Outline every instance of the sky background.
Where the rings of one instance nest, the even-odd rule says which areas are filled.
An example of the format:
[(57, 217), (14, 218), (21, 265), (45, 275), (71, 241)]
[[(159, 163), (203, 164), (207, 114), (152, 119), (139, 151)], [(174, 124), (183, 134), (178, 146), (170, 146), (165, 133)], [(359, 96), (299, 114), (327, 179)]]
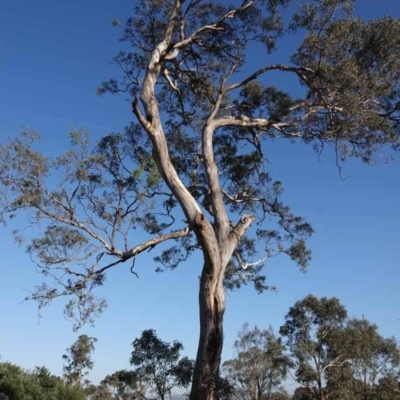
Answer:
[[(267, 282), (278, 287), (278, 292), (259, 295), (250, 287), (228, 294), (225, 322), (225, 344), (223, 358), (228, 359), (232, 354), (232, 345), (243, 322), (265, 328), (270, 324), (278, 331), (290, 306), (309, 293), (319, 296), (337, 296), (348, 309), (350, 316), (364, 316), (379, 325), (382, 334), (400, 339), (400, 158), (388, 164), (383, 161), (379, 167), (368, 167), (357, 161), (348, 162), (344, 171), (347, 180), (340, 180), (332, 154), (327, 151), (319, 162), (311, 148), (299, 143), (276, 142), (269, 145), (266, 151), (274, 177), (284, 183), (285, 190), (283, 199), (290, 204), (294, 212), (303, 216), (312, 224), (316, 232), (309, 243), (314, 255), (307, 274), (303, 274), (285, 256), (266, 263)], [(55, 155), (66, 149), (69, 126), (88, 129), (93, 139), (121, 130), (133, 119), (128, 102), (121, 96), (96, 97), (96, 88), (102, 81), (117, 76), (117, 71), (110, 61), (120, 48), (118, 28), (111, 27), (111, 19), (118, 18), (124, 21), (130, 16), (133, 2), (125, 0), (72, 0), (68, 2), (44, 0), (3, 0), (0, 15), (0, 141), (29, 127), (42, 133), (44, 140), (40, 147), (46, 154)], [(118, 369), (127, 368), (132, 342), (144, 329), (153, 328), (164, 341), (180, 340), (185, 346), (184, 354), (195, 358), (198, 336), (197, 278), (200, 273), (201, 259), (195, 256), (176, 271), (159, 274), (154, 273), (153, 254), (146, 253), (138, 258), (136, 266), (140, 279), (130, 274), (128, 265), (121, 265), (111, 270), (105, 285), (97, 294), (107, 296), (109, 307), (93, 328), (85, 327), (79, 332), (98, 337), (94, 358), (95, 367), (90, 376), (95, 382)], [(0, 226), (0, 354), (3, 358), (27, 368), (45, 364), (56, 375), (62, 372), (62, 354), (77, 338), (70, 323), (62, 317), (63, 299), (44, 310), (39, 324), (35, 303), (20, 303), (29, 289), (42, 281), (24, 250), (13, 243), (9, 229)], [(365, 18), (376, 18), (385, 14), (400, 17), (400, 2), (396, 0), (360, 0), (356, 13)], [(277, 74), (274, 82), (279, 86), (289, 84), (284, 76)], [(263, 61), (259, 52), (251, 55), (250, 61), (255, 63)], [(293, 45), (297, 39), (293, 38), (286, 44)], [(131, 242), (141, 242), (140, 235)]]

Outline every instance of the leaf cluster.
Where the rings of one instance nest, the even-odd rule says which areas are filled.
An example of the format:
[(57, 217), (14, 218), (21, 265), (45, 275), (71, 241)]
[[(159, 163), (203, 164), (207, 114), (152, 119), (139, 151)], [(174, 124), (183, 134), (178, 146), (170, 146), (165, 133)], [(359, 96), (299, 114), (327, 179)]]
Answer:
[(7, 362), (0, 364), (0, 398), (4, 400), (51, 400), (55, 399), (64, 400), (82, 400), (86, 399), (84, 391), (79, 387), (72, 387), (65, 385), (63, 381), (59, 378), (50, 374), (50, 372), (44, 367), (36, 367), (33, 371), (24, 370), (18, 366)]

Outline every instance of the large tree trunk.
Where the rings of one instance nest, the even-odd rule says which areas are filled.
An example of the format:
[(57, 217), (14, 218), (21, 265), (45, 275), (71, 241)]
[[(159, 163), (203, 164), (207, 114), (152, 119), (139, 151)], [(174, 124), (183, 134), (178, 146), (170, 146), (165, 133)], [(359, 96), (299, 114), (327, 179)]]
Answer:
[(195, 234), (204, 256), (204, 264), (201, 279), (199, 296), (200, 318), (200, 336), (190, 400), (216, 400), (216, 387), (223, 344), (223, 316), (225, 309), (225, 294), (223, 286), (224, 271), (239, 241), (256, 217), (244, 214), (235, 227), (231, 228), (231, 224), (225, 207), (219, 183), (218, 170), (213, 151), (213, 134), (218, 125), (214, 120), (219, 106), (214, 107), (203, 129), (202, 146), (205, 169), (208, 177), (212, 208), (214, 220), (213, 224), (204, 216), (198, 203), (180, 178), (171, 160), (168, 146), (162, 125), (155, 93), (155, 85), (161, 70), (162, 60), (167, 54), (175, 22), (180, 9), (180, 0), (176, 0), (174, 10), (172, 14), (163, 40), (153, 52), (143, 84), (141, 98), (145, 113), (141, 112), (136, 98), (132, 103), (133, 111), (140, 123), (147, 133), (153, 145), (153, 156), (160, 174), (182, 208), (190, 228)]
[[(217, 396), (216, 388), (223, 345), (223, 319), (225, 308), (225, 292), (218, 272), (205, 262), (203, 269), (201, 278), (199, 295), (200, 317), (200, 336), (196, 361), (191, 391), (190, 396), (190, 400), (215, 400)], [(222, 264), (221, 267), (220, 274), (223, 270)]]

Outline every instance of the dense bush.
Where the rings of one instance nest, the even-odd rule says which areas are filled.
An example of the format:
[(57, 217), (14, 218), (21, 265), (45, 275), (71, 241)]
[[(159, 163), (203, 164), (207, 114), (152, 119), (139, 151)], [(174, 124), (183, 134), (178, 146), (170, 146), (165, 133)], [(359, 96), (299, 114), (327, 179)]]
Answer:
[(71, 387), (66, 385), (60, 378), (53, 375), (44, 367), (38, 367), (31, 371), (25, 370), (16, 365), (6, 362), (0, 364), (0, 400), (86, 400), (84, 391), (79, 387)]

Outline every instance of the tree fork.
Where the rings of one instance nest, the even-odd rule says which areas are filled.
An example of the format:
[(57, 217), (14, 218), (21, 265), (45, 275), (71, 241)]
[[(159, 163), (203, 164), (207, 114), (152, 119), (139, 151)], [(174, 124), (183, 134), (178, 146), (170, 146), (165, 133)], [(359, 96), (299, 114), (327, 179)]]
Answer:
[(201, 276), (199, 291), (199, 304), (200, 332), (198, 348), (190, 396), (190, 400), (212, 400), (216, 399), (216, 380), (218, 376), (223, 345), (223, 318), (225, 310), (225, 291), (223, 287), (223, 277), (225, 269), (225, 265), (220, 248), (217, 242), (217, 237), (211, 224), (203, 214), (200, 213), (196, 215), (194, 230), (198, 240), (203, 250), (204, 263)]

